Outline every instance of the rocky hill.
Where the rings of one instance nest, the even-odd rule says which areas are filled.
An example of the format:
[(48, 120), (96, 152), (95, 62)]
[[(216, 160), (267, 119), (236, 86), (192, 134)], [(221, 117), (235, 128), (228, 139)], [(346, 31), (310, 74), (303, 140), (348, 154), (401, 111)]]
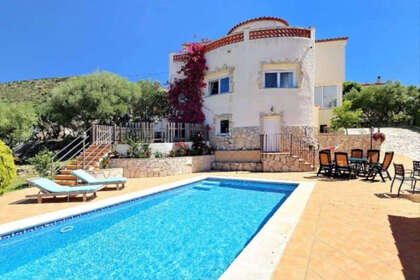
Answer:
[(53, 88), (60, 83), (70, 78), (68, 77), (63, 77), (59, 78), (49, 78), (29, 80), (15, 81), (3, 83), (0, 83), (0, 102), (14, 102), (29, 101), (38, 103), (43, 102), (50, 93)]

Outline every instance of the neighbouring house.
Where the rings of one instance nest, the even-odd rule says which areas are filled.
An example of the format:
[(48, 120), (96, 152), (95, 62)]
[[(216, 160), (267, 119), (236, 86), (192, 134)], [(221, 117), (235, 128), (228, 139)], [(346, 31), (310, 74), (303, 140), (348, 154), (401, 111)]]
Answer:
[[(314, 131), (328, 124), (334, 108), (342, 103), (342, 84), (345, 78), (345, 49), (348, 38), (344, 37), (316, 40), (315, 27), (293, 27), (284, 19), (273, 17), (261, 17), (242, 22), (230, 29), (225, 37), (205, 43), (205, 56), (208, 69), (205, 76), (206, 87), (203, 92), (204, 102), (205, 123), (210, 126), (210, 141), (219, 150), (245, 150), (260, 149), (260, 134), (278, 134), (286, 130), (300, 136), (313, 137)], [(183, 54), (171, 53), (169, 64), (170, 81), (179, 76), (178, 72), (185, 58)]]
[(372, 86), (379, 87), (386, 85), (386, 82), (383, 82), (381, 76), (377, 76), (376, 81), (373, 83), (364, 83), (360, 85), (363, 87), (368, 87)]

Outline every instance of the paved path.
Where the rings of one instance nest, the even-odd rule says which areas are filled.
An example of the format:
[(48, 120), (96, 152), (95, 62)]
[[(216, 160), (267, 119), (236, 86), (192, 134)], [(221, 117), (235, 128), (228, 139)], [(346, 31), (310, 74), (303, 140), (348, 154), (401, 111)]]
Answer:
[[(401, 154), (416, 160), (420, 160), (420, 132), (413, 130), (402, 128), (381, 128), (380, 130), (386, 135), (386, 139), (382, 145), (381, 149), (384, 151), (393, 151), (398, 154)], [(356, 134), (369, 133), (369, 129), (349, 129), (349, 134)]]

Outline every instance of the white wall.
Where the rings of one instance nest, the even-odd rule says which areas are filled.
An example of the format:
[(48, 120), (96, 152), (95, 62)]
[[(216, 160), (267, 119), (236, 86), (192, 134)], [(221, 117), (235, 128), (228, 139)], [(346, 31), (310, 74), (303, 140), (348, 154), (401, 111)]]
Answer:
[[(275, 113), (282, 115), (282, 124), (288, 126), (311, 125), (312, 120), (314, 60), (312, 46), (314, 40), (303, 38), (287, 38), (283, 37), (252, 40), (247, 40), (247, 34), (245, 34), (246, 41), (218, 48), (206, 54), (208, 69), (209, 73), (225, 68), (234, 68), (232, 76), (233, 92), (228, 94), (218, 95), (205, 97), (205, 108), (206, 122), (212, 124), (214, 115), (231, 113), (234, 127), (260, 126), (260, 113), (269, 113), (272, 105)], [(299, 80), (303, 77), (300, 87), (296, 89), (263, 89), (263, 64), (276, 64), (295, 64), (300, 70), (297, 74)]]
[[(346, 41), (331, 41), (323, 43), (315, 43), (315, 30), (311, 27), (311, 38), (291, 37), (280, 37), (249, 40), (249, 30), (283, 24), (278, 22), (261, 21), (240, 26), (235, 32), (244, 31), (244, 41), (214, 49), (206, 54), (208, 70), (206, 74), (206, 79), (212, 79), (225, 76), (230, 73), (231, 92), (229, 93), (204, 97), (204, 111), (207, 124), (212, 125), (216, 115), (232, 114), (232, 127), (241, 127), (260, 126), (260, 115), (265, 114), (270, 114), (270, 107), (274, 109), (274, 114), (281, 114), (282, 126), (314, 126), (314, 85), (336, 85), (340, 94), (345, 75), (344, 69), (345, 65), (345, 49)], [(263, 79), (264, 68), (274, 65), (285, 65), (285, 67), (295, 67), (298, 87), (291, 89), (263, 89)], [(170, 80), (180, 76), (176, 73), (180, 68), (183, 62), (173, 62), (170, 55)], [(342, 104), (341, 93), (338, 100), (338, 104)], [(207, 94), (207, 87), (202, 94)]]
[(316, 69), (315, 74), (315, 86), (330, 86), (334, 85), (338, 87), (338, 95), (337, 106), (340, 106), (342, 103), (342, 85), (345, 80), (345, 51), (347, 40), (340, 40), (338, 41), (331, 41), (321, 42), (315, 43), (315, 65)]

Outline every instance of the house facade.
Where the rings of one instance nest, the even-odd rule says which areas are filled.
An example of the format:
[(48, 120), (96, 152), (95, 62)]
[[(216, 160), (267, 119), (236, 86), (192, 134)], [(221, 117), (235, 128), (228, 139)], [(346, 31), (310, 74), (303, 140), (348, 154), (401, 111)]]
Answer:
[[(226, 36), (206, 43), (205, 54), (208, 69), (205, 76), (206, 86), (203, 91), (205, 121), (210, 127), (210, 141), (219, 150), (248, 150), (259, 149), (261, 144), (261, 135), (295, 134), (299, 137), (314, 138), (316, 132), (323, 125), (328, 125), (334, 108), (342, 103), (342, 86), (345, 76), (345, 55), (346, 37), (329, 39), (316, 40), (315, 28), (291, 27), (288, 22), (280, 18), (270, 17), (262, 17), (242, 22), (230, 29)], [(185, 56), (181, 54), (169, 54), (170, 82), (177, 78)]]

